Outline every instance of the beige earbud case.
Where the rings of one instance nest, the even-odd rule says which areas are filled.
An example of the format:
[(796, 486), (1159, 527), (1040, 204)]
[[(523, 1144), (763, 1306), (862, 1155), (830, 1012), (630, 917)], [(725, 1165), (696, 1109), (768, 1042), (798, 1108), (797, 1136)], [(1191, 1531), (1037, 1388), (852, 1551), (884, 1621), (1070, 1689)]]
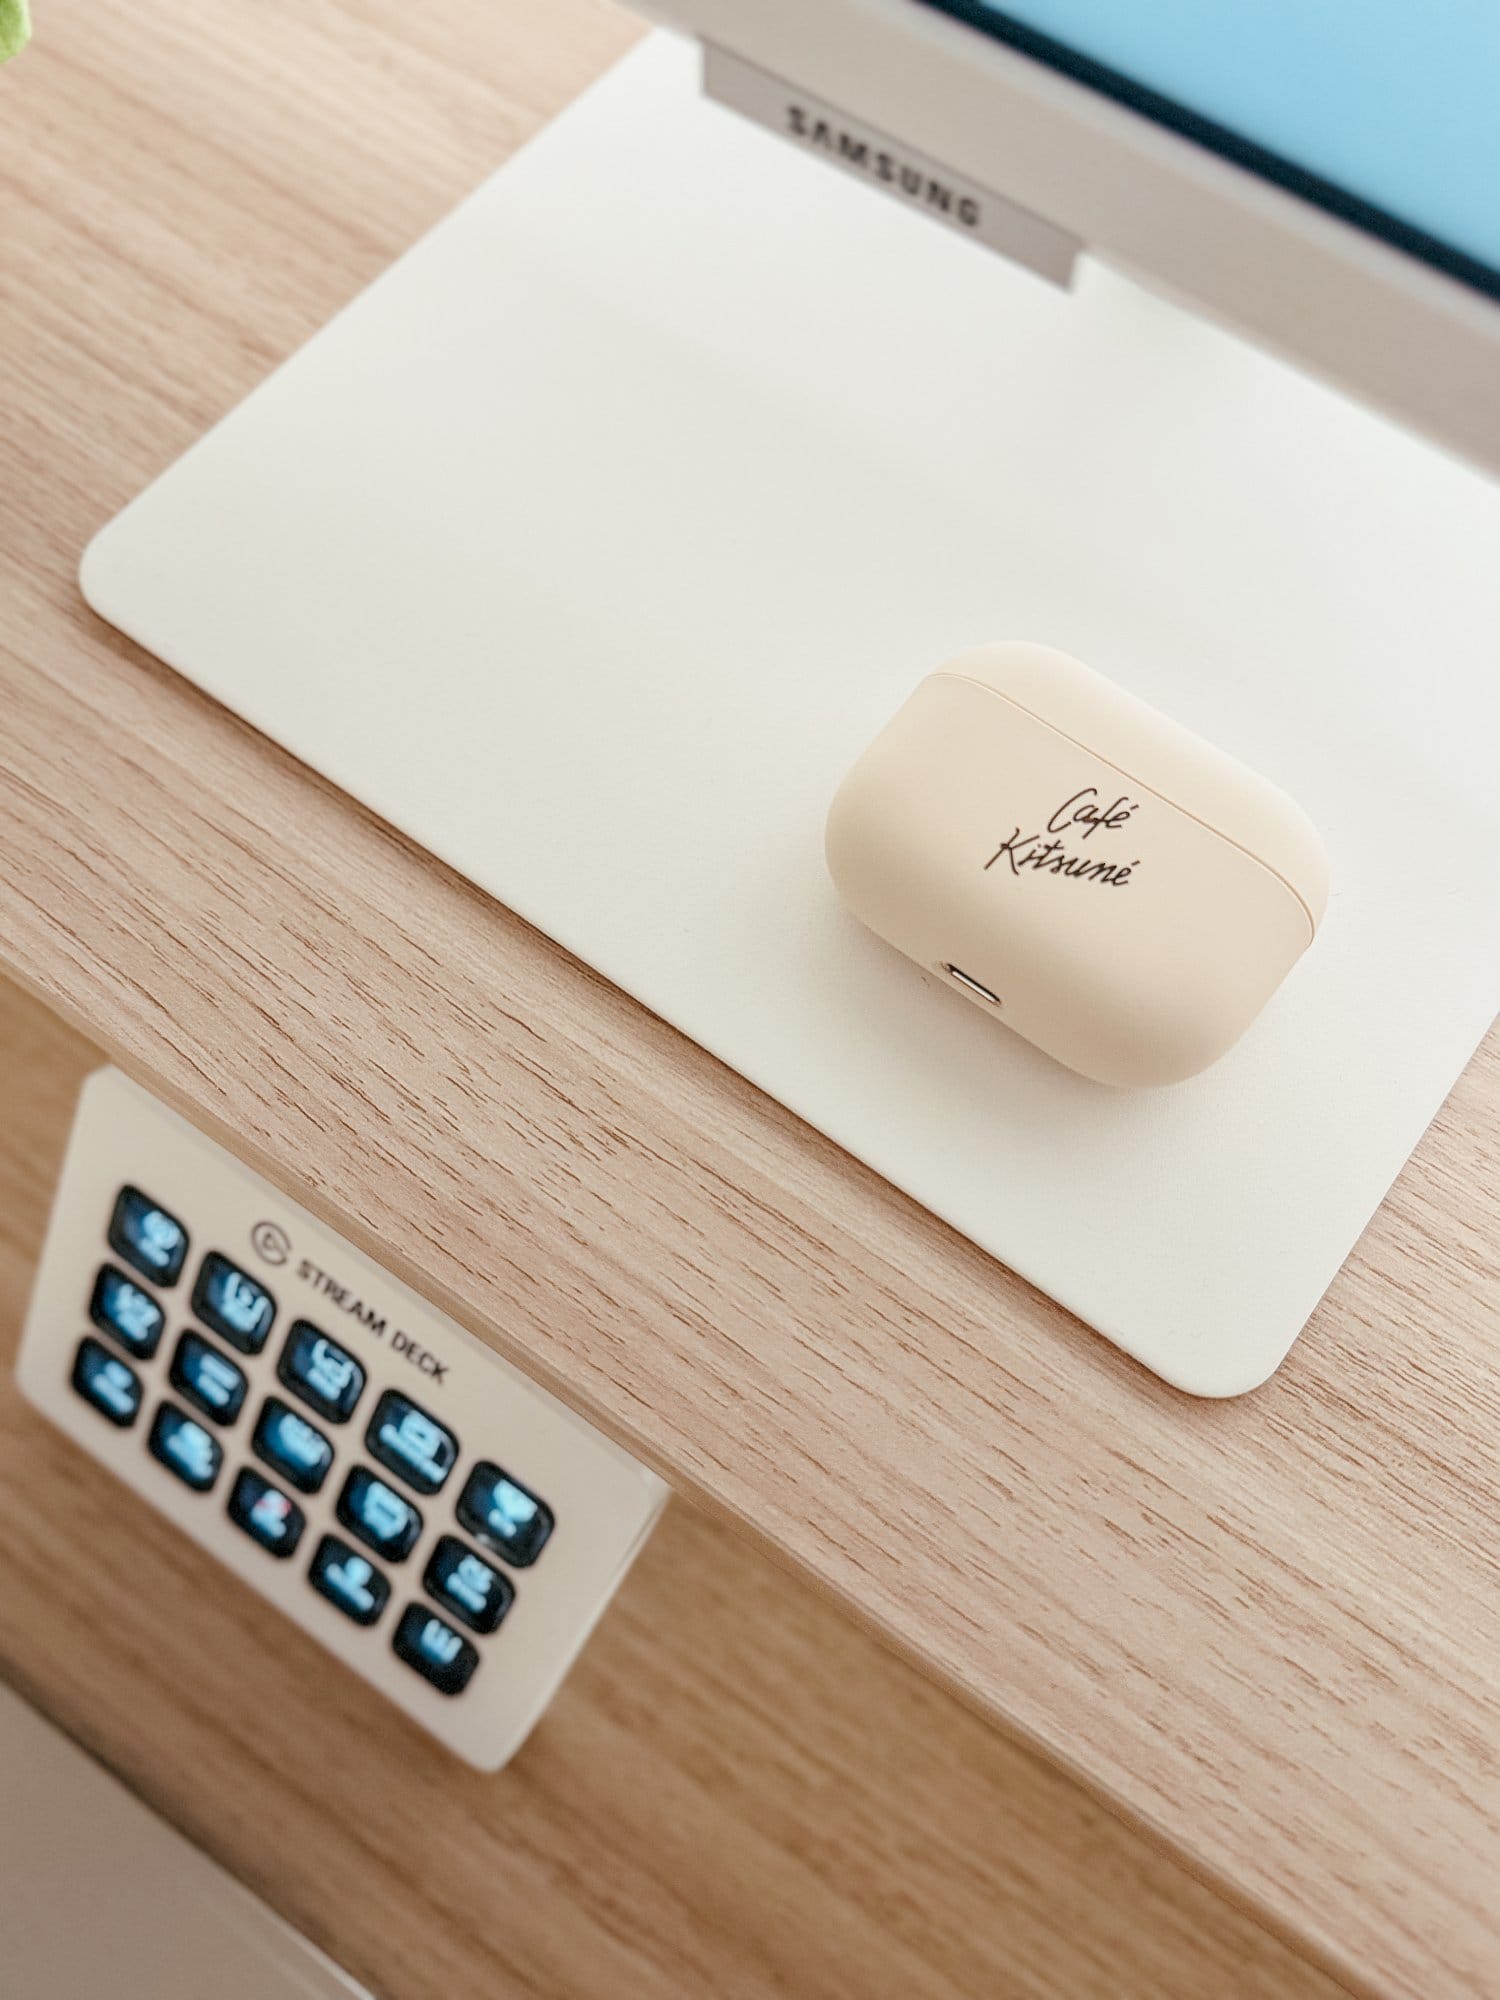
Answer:
[(967, 651), (928, 676), (846, 776), (829, 813), (825, 843), (830, 873), (847, 904), (873, 931), (1049, 1055), (1084, 1076), (1115, 1085), (1159, 1085), (1196, 1075), (1237, 1042), (1314, 938), (1327, 900), (1328, 862), (1317, 830), (1285, 793), (1066, 654), (1034, 644), (1002, 643)]

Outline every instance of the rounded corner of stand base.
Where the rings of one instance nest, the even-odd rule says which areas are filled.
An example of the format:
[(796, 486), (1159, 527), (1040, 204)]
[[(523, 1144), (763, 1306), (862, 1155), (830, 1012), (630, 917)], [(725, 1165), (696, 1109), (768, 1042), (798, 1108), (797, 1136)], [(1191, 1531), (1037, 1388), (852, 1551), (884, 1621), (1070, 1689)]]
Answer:
[(1280, 1370), (1300, 1334), (1268, 1353), (1259, 1347), (1246, 1352), (1241, 1346), (1227, 1352), (1216, 1352), (1206, 1343), (1202, 1351), (1166, 1359), (1155, 1353), (1149, 1360), (1132, 1348), (1135, 1359), (1170, 1388), (1197, 1401), (1228, 1402), (1248, 1396), (1265, 1387)]
[(139, 554), (131, 547), (131, 534), (125, 530), (134, 512), (134, 501), (93, 533), (79, 555), (76, 570), (78, 590), (87, 607), (98, 617), (134, 640), (139, 636), (130, 619), (131, 599), (140, 582)]
[(76, 574), (80, 593), (88, 607), (103, 618), (108, 615), (101, 600), (108, 595), (107, 572), (107, 546), (111, 526), (107, 524), (91, 537), (79, 557)]

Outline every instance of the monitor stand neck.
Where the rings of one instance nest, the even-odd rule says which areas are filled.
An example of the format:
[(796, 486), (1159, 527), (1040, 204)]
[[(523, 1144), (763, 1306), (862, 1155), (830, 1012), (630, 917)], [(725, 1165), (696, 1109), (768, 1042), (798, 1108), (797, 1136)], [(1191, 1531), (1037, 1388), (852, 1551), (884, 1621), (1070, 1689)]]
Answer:
[(704, 49), (703, 82), (705, 93), (817, 159), (860, 180), (925, 219), (1000, 254), (1050, 282), (1068, 289), (1083, 245), (1077, 236), (825, 100), (729, 52), (708, 44)]

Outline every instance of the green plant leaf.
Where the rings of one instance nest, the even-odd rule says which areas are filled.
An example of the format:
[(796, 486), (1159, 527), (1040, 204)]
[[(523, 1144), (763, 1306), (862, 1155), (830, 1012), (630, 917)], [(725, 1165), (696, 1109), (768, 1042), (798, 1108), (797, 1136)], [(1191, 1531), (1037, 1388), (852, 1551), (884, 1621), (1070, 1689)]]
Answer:
[(27, 0), (0, 0), (0, 62), (19, 52), (29, 39), (31, 30)]

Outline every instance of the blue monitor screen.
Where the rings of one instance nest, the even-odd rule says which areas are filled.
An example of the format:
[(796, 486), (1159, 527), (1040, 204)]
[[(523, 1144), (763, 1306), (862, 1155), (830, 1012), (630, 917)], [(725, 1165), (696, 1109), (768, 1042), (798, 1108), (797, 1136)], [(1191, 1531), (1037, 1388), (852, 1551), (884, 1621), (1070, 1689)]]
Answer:
[(1493, 296), (1500, 292), (1500, 0), (1007, 0), (928, 1)]

